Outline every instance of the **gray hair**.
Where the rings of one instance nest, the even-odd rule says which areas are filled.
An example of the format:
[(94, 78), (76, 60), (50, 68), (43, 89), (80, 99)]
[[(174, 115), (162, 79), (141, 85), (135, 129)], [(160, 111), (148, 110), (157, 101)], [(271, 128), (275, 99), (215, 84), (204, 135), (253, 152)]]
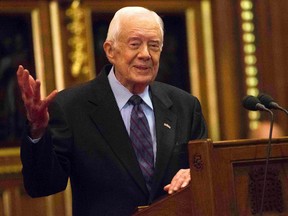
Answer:
[(106, 40), (112, 41), (116, 41), (116, 40), (119, 35), (121, 27), (121, 21), (123, 17), (127, 17), (126, 18), (133, 15), (153, 15), (156, 21), (159, 25), (160, 30), (162, 38), (162, 43), (163, 45), (164, 33), (164, 25), (163, 21), (159, 15), (153, 11), (150, 10), (146, 8), (142, 7), (132, 6), (134, 7), (125, 7), (118, 10), (115, 14), (113, 18), (110, 23), (107, 35)]

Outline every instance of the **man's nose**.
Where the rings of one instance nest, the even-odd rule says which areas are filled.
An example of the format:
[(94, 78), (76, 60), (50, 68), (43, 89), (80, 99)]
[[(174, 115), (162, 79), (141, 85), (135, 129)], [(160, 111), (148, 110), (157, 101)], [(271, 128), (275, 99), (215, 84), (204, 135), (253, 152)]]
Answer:
[(148, 45), (143, 45), (140, 50), (139, 53), (139, 57), (146, 59), (150, 59), (151, 57), (149, 47)]

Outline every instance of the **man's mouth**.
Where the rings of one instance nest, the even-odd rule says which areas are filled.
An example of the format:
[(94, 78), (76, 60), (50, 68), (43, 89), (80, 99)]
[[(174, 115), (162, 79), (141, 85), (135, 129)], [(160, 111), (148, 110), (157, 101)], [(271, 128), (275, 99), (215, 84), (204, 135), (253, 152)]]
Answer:
[(139, 65), (135, 66), (137, 69), (142, 70), (146, 70), (150, 68), (149, 66)]

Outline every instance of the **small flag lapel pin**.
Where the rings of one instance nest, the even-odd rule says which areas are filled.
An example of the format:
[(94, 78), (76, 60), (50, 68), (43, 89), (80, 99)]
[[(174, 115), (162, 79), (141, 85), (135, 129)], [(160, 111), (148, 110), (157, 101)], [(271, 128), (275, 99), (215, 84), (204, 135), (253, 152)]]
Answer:
[(171, 126), (169, 124), (165, 123), (164, 122), (164, 126), (170, 129), (171, 129)]

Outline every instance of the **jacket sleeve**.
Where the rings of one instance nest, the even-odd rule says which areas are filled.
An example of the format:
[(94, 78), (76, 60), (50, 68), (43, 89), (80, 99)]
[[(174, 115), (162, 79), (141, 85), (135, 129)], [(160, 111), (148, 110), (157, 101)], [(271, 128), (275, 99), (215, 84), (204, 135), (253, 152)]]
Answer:
[(49, 109), (50, 118), (48, 127), (45, 134), (37, 143), (33, 143), (28, 136), (29, 127), (28, 124), (24, 132), (21, 148), (22, 174), (23, 174), (24, 186), (28, 194), (32, 197), (37, 197), (50, 195), (61, 191), (66, 188), (70, 170), (70, 157), (71, 133), (67, 123), (65, 120), (65, 116), (58, 105), (56, 103), (52, 103)]

